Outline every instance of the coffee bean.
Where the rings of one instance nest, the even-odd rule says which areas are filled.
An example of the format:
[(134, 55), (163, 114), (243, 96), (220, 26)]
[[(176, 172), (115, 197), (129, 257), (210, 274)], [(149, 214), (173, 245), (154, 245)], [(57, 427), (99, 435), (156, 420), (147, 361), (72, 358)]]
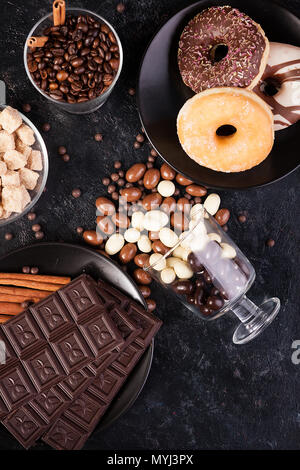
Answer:
[(156, 302), (152, 299), (147, 298), (146, 301), (147, 305), (147, 309), (150, 313), (154, 311), (156, 307)]
[(51, 125), (48, 123), (44, 123), (42, 126), (42, 130), (45, 132), (47, 132), (51, 129)]
[(125, 9), (125, 5), (123, 3), (119, 3), (116, 8), (117, 12), (119, 13), (123, 13)]
[(135, 141), (133, 146), (134, 146), (135, 149), (139, 149), (141, 146), (141, 144), (139, 142)]
[(123, 187), (125, 184), (125, 180), (122, 178), (120, 178), (117, 182), (117, 183), (119, 187)]
[(128, 91), (129, 95), (133, 96), (134, 94), (135, 96), (135, 89), (133, 88), (129, 88)]
[(24, 310), (28, 308), (30, 306), (30, 302), (29, 301), (25, 301), (21, 303), (22, 310), (23, 308)]
[(268, 239), (266, 242), (267, 246), (270, 247), (274, 247), (275, 243), (275, 240), (271, 239)]
[(245, 223), (247, 219), (245, 215), (241, 214), (242, 215), (239, 215), (238, 219), (240, 223)]
[(84, 227), (79, 226), (76, 228), (76, 232), (80, 235), (82, 234), (84, 229), (82, 228)]
[(120, 161), (115, 161), (114, 164), (114, 168), (116, 169), (120, 169), (122, 165)]
[(107, 190), (109, 194), (111, 194), (116, 191), (116, 186), (112, 184), (109, 184)]
[(35, 234), (35, 238), (39, 240), (43, 239), (44, 237), (44, 233), (41, 231), (37, 231)]
[[(38, 86), (53, 99), (57, 101), (64, 101), (70, 103), (78, 103), (93, 99), (102, 94), (112, 84), (120, 65), (120, 55), (116, 38), (108, 26), (92, 19), (87, 15), (80, 15), (76, 17), (71, 15), (64, 26), (59, 26), (57, 30), (50, 28), (46, 28), (48, 40), (44, 46), (28, 53), (27, 59), (28, 67), (33, 79)], [(77, 90), (70, 91), (67, 82), (71, 84), (77, 83)], [(88, 85), (89, 90), (85, 90), (82, 95), (77, 92)]]
[(66, 154), (67, 150), (65, 146), (60, 146), (59, 145), (58, 150), (59, 155), (63, 155)]
[(29, 274), (30, 272), (30, 267), (28, 266), (23, 266), (22, 268), (22, 272), (25, 274)]
[(33, 212), (29, 212), (27, 216), (28, 220), (32, 221), (35, 220), (36, 216), (37, 215)]
[(26, 104), (23, 104), (22, 108), (25, 113), (27, 113), (31, 111), (31, 105), (28, 103), (24, 103)]
[(41, 226), (38, 224), (33, 224), (31, 228), (32, 228), (32, 231), (37, 232), (41, 230)]
[(72, 196), (75, 198), (79, 198), (81, 195), (81, 190), (78, 188), (74, 189), (72, 191)]
[(119, 179), (119, 175), (116, 173), (112, 173), (110, 176), (112, 181), (115, 182)]
[(140, 143), (144, 142), (145, 138), (142, 134), (138, 134), (136, 137), (136, 141)]
[(147, 162), (146, 165), (147, 169), (152, 169), (154, 166), (154, 164), (150, 162)]
[(34, 275), (38, 274), (39, 270), (39, 268), (37, 267), (31, 267), (30, 272), (30, 273)]
[(69, 162), (70, 158), (69, 154), (64, 154), (62, 157), (63, 161), (65, 162)]
[(115, 191), (111, 193), (111, 196), (113, 200), (118, 200), (119, 196), (119, 194)]
[(13, 234), (9, 232), (6, 232), (4, 237), (6, 241), (8, 241), (12, 240), (13, 236)]
[(110, 183), (110, 179), (107, 177), (105, 177), (102, 179), (102, 183), (106, 186), (108, 186)]
[(152, 148), (150, 152), (150, 153), (153, 157), (157, 157), (158, 155), (158, 154), (155, 149)]

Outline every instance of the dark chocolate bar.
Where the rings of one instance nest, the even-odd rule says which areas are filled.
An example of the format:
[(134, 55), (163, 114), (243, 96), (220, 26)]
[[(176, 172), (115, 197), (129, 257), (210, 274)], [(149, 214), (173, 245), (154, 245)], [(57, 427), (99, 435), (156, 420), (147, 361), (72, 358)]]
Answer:
[(69, 407), (44, 435), (42, 439), (45, 443), (58, 450), (77, 450), (81, 449), (118, 392), (145, 351), (146, 350), (134, 342), (125, 348), (119, 355), (117, 360), (103, 372), (99, 374), (93, 382)]
[[(60, 418), (47, 432), (42, 440), (57, 449), (65, 449), (74, 450), (82, 448), (89, 436), (93, 431), (101, 418), (149, 345), (152, 339), (160, 327), (162, 322), (151, 314), (147, 312), (129, 299), (127, 299), (127, 302), (123, 301), (113, 306), (108, 302), (112, 309), (110, 313), (114, 312), (111, 317), (116, 320), (115, 313), (119, 315), (117, 322), (122, 319), (126, 326), (130, 325), (131, 332), (135, 330), (136, 335), (134, 341), (124, 345), (121, 352), (111, 365), (97, 376), (87, 388), (85, 392), (81, 394), (75, 402), (70, 405)], [(85, 408), (93, 410), (93, 419), (89, 421), (82, 416), (83, 412)], [(123, 331), (126, 332), (124, 338), (128, 337), (130, 334), (123, 324)], [(98, 408), (95, 408), (94, 398), (97, 398)], [(70, 435), (70, 439), (66, 441), (65, 436)]]
[(3, 324), (0, 330), (8, 352), (8, 359), (6, 364), (0, 367), (0, 397), (10, 412), (25, 404), (36, 395), (48, 390), (67, 376), (88, 365), (94, 360), (124, 343), (122, 336), (118, 329), (108, 315), (99, 299), (95, 288), (96, 283), (86, 275), (82, 275), (57, 292)]

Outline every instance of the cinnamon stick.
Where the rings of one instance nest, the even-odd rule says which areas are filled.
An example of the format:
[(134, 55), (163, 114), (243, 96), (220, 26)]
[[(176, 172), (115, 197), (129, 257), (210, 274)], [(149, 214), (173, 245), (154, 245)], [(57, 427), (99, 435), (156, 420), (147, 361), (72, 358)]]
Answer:
[(13, 279), (0, 279), (0, 285), (7, 285), (14, 286), (27, 287), (31, 289), (35, 289), (45, 291), (55, 292), (56, 291), (64, 286), (63, 284), (55, 284), (39, 282), (29, 280)]
[(45, 275), (27, 274), (21, 273), (1, 273), (0, 271), (0, 282), (2, 278), (3, 279), (22, 280), (25, 280), (39, 282), (58, 284), (67, 284), (71, 281), (70, 277), (59, 276)]
[(27, 42), (27, 45), (32, 48), (39, 47), (43, 47), (48, 40), (48, 38), (47, 36), (35, 37), (33, 36), (29, 38)]
[(53, 3), (53, 18), (54, 26), (64, 25), (66, 16), (65, 1), (63, 0), (55, 0)]
[(0, 315), (0, 324), (2, 324), (6, 322), (7, 321), (13, 317), (10, 315)]
[[(35, 303), (40, 301), (42, 299), (32, 297), (31, 295), (23, 296), (19, 296), (7, 294), (0, 294), (0, 302), (9, 302), (22, 304), (24, 302), (30, 301)], [(48, 294), (49, 296), (49, 291)]]
[(0, 286), (0, 297), (2, 295), (1, 294), (5, 294), (17, 296), (31, 296), (39, 300), (44, 298), (50, 295), (49, 291), (36, 290), (23, 288), (13, 287)]
[(0, 315), (4, 314), (5, 315), (16, 315), (20, 313), (24, 310), (20, 304), (16, 303), (14, 303), (0, 302)]

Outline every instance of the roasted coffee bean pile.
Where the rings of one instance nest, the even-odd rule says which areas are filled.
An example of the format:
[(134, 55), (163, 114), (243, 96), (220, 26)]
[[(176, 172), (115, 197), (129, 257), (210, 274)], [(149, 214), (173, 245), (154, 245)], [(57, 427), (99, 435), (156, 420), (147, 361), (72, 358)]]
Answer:
[(53, 26), (46, 29), (43, 34), (49, 38), (43, 47), (30, 49), (27, 58), (28, 68), (35, 83), (54, 100), (72, 103), (79, 103), (94, 99), (105, 92), (112, 83), (119, 67), (119, 50), (116, 38), (106, 24), (102, 24), (90, 16), (68, 16), (64, 26)]
[[(97, 230), (86, 230), (82, 233), (84, 241), (93, 246), (104, 255), (112, 257), (121, 264), (123, 268), (131, 274), (135, 280), (148, 305), (148, 309), (152, 311), (157, 307), (154, 300), (150, 298), (151, 290), (149, 286), (152, 281), (150, 274), (142, 269), (148, 264), (152, 253), (165, 254), (169, 249), (159, 238), (158, 233), (152, 230), (145, 232), (143, 226), (139, 227), (139, 217), (151, 210), (160, 209), (169, 217), (174, 233), (188, 229), (188, 222), (186, 218), (186, 206), (192, 207), (203, 202), (208, 190), (204, 187), (195, 185), (192, 181), (177, 173), (167, 164), (156, 165), (157, 155), (156, 151), (152, 149), (147, 162), (134, 164), (126, 171), (122, 167), (121, 161), (114, 161), (114, 171), (102, 179), (109, 197), (101, 196), (96, 199), (97, 217)], [(222, 296), (213, 285), (210, 276), (201, 266), (192, 279), (175, 281), (172, 288), (180, 295), (185, 295), (188, 302), (194, 303), (205, 316), (220, 308), (224, 301)], [(227, 224), (230, 214), (228, 209), (219, 209), (220, 199), (218, 195), (214, 193), (205, 198), (215, 215), (216, 220), (222, 225)], [(120, 199), (120, 207), (114, 202)]]

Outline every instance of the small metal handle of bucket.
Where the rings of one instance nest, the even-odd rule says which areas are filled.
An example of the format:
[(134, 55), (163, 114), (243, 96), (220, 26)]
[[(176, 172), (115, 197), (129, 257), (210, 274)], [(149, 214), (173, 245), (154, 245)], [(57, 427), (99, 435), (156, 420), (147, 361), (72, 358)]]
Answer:
[(0, 104), (6, 104), (6, 87), (4, 81), (0, 80)]

